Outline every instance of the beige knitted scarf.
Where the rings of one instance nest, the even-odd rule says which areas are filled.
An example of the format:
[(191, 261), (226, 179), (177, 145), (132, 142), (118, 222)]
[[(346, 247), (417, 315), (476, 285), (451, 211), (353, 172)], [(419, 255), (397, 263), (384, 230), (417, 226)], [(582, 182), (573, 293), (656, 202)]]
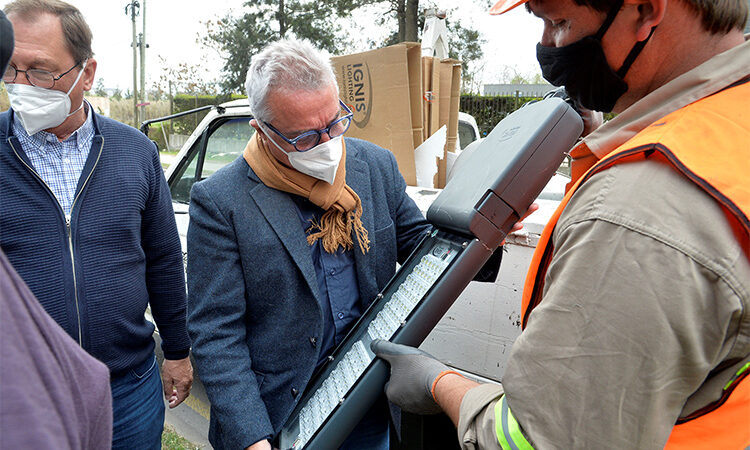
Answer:
[(271, 153), (257, 132), (249, 141), (243, 153), (243, 157), (263, 183), (270, 188), (298, 195), (307, 198), (314, 204), (325, 210), (319, 222), (312, 220), (312, 225), (308, 230), (307, 242), (311, 245), (321, 238), (325, 252), (334, 253), (340, 246), (347, 250), (353, 249), (353, 231), (356, 235), (359, 247), (363, 254), (369, 251), (368, 231), (364, 227), (361, 220), (362, 206), (359, 195), (346, 184), (346, 148), (342, 139), (343, 153), (332, 185), (326, 182), (299, 172), (280, 163)]

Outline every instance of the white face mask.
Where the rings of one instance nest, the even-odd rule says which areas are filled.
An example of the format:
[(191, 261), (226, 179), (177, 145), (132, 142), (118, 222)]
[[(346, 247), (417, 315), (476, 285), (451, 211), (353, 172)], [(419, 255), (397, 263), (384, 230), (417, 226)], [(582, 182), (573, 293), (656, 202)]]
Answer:
[(338, 136), (316, 146), (306, 151), (302, 152), (295, 151), (287, 152), (280, 147), (273, 139), (263, 126), (261, 126), (264, 133), (274, 145), (288, 156), (291, 166), (298, 171), (305, 174), (333, 185), (335, 177), (343, 152), (343, 136)]
[(70, 113), (71, 101), (69, 95), (75, 87), (83, 74), (87, 61), (83, 61), (83, 66), (73, 84), (67, 93), (58, 90), (42, 88), (32, 85), (13, 83), (6, 84), (10, 104), (15, 114), (17, 114), (27, 133), (32, 135), (40, 131), (56, 127), (63, 123), (67, 118), (80, 110), (83, 106), (83, 100), (80, 107)]

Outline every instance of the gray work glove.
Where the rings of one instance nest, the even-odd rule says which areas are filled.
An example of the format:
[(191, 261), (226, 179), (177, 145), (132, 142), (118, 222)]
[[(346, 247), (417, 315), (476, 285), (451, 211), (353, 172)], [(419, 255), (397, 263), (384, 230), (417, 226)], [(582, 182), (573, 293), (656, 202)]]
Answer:
[(433, 386), (440, 377), (448, 373), (456, 373), (430, 355), (416, 348), (392, 343), (388, 341), (377, 339), (372, 342), (370, 346), (374, 353), (388, 362), (391, 368), (390, 380), (385, 387), (385, 393), (389, 400), (404, 410), (415, 414), (435, 414), (442, 411), (433, 396)]

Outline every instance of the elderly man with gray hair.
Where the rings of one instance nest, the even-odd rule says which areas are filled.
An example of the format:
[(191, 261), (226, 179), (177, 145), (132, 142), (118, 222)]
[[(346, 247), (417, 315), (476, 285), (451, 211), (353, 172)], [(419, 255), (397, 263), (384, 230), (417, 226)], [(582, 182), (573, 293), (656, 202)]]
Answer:
[[(211, 401), (210, 441), (215, 448), (268, 448), (315, 372), (393, 275), (398, 262), (403, 262), (429, 226), (415, 204), (405, 193), (405, 184), (392, 153), (365, 141), (343, 137), (351, 121), (351, 110), (339, 100), (336, 80), (328, 58), (305, 42), (285, 40), (272, 44), (253, 57), (247, 78), (248, 99), (255, 118), (249, 122), (257, 130), (240, 158), (192, 188), (188, 242), (188, 327), (199, 373)], [(386, 402), (381, 399), (345, 441), (343, 448), (387, 449), (389, 444)]]

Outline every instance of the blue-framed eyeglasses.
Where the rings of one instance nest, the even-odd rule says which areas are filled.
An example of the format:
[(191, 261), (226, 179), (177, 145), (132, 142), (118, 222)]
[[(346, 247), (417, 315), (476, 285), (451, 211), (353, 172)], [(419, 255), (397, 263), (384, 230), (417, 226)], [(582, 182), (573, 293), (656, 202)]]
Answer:
[(350, 125), (353, 114), (350, 108), (345, 105), (343, 101), (339, 100), (340, 106), (346, 113), (344, 116), (338, 118), (330, 123), (328, 127), (318, 130), (309, 130), (292, 139), (288, 138), (270, 124), (264, 121), (265, 125), (279, 136), (286, 142), (294, 147), (296, 151), (303, 152), (309, 150), (318, 145), (320, 141), (322, 134), (327, 134), (331, 138), (339, 137), (347, 131)]

